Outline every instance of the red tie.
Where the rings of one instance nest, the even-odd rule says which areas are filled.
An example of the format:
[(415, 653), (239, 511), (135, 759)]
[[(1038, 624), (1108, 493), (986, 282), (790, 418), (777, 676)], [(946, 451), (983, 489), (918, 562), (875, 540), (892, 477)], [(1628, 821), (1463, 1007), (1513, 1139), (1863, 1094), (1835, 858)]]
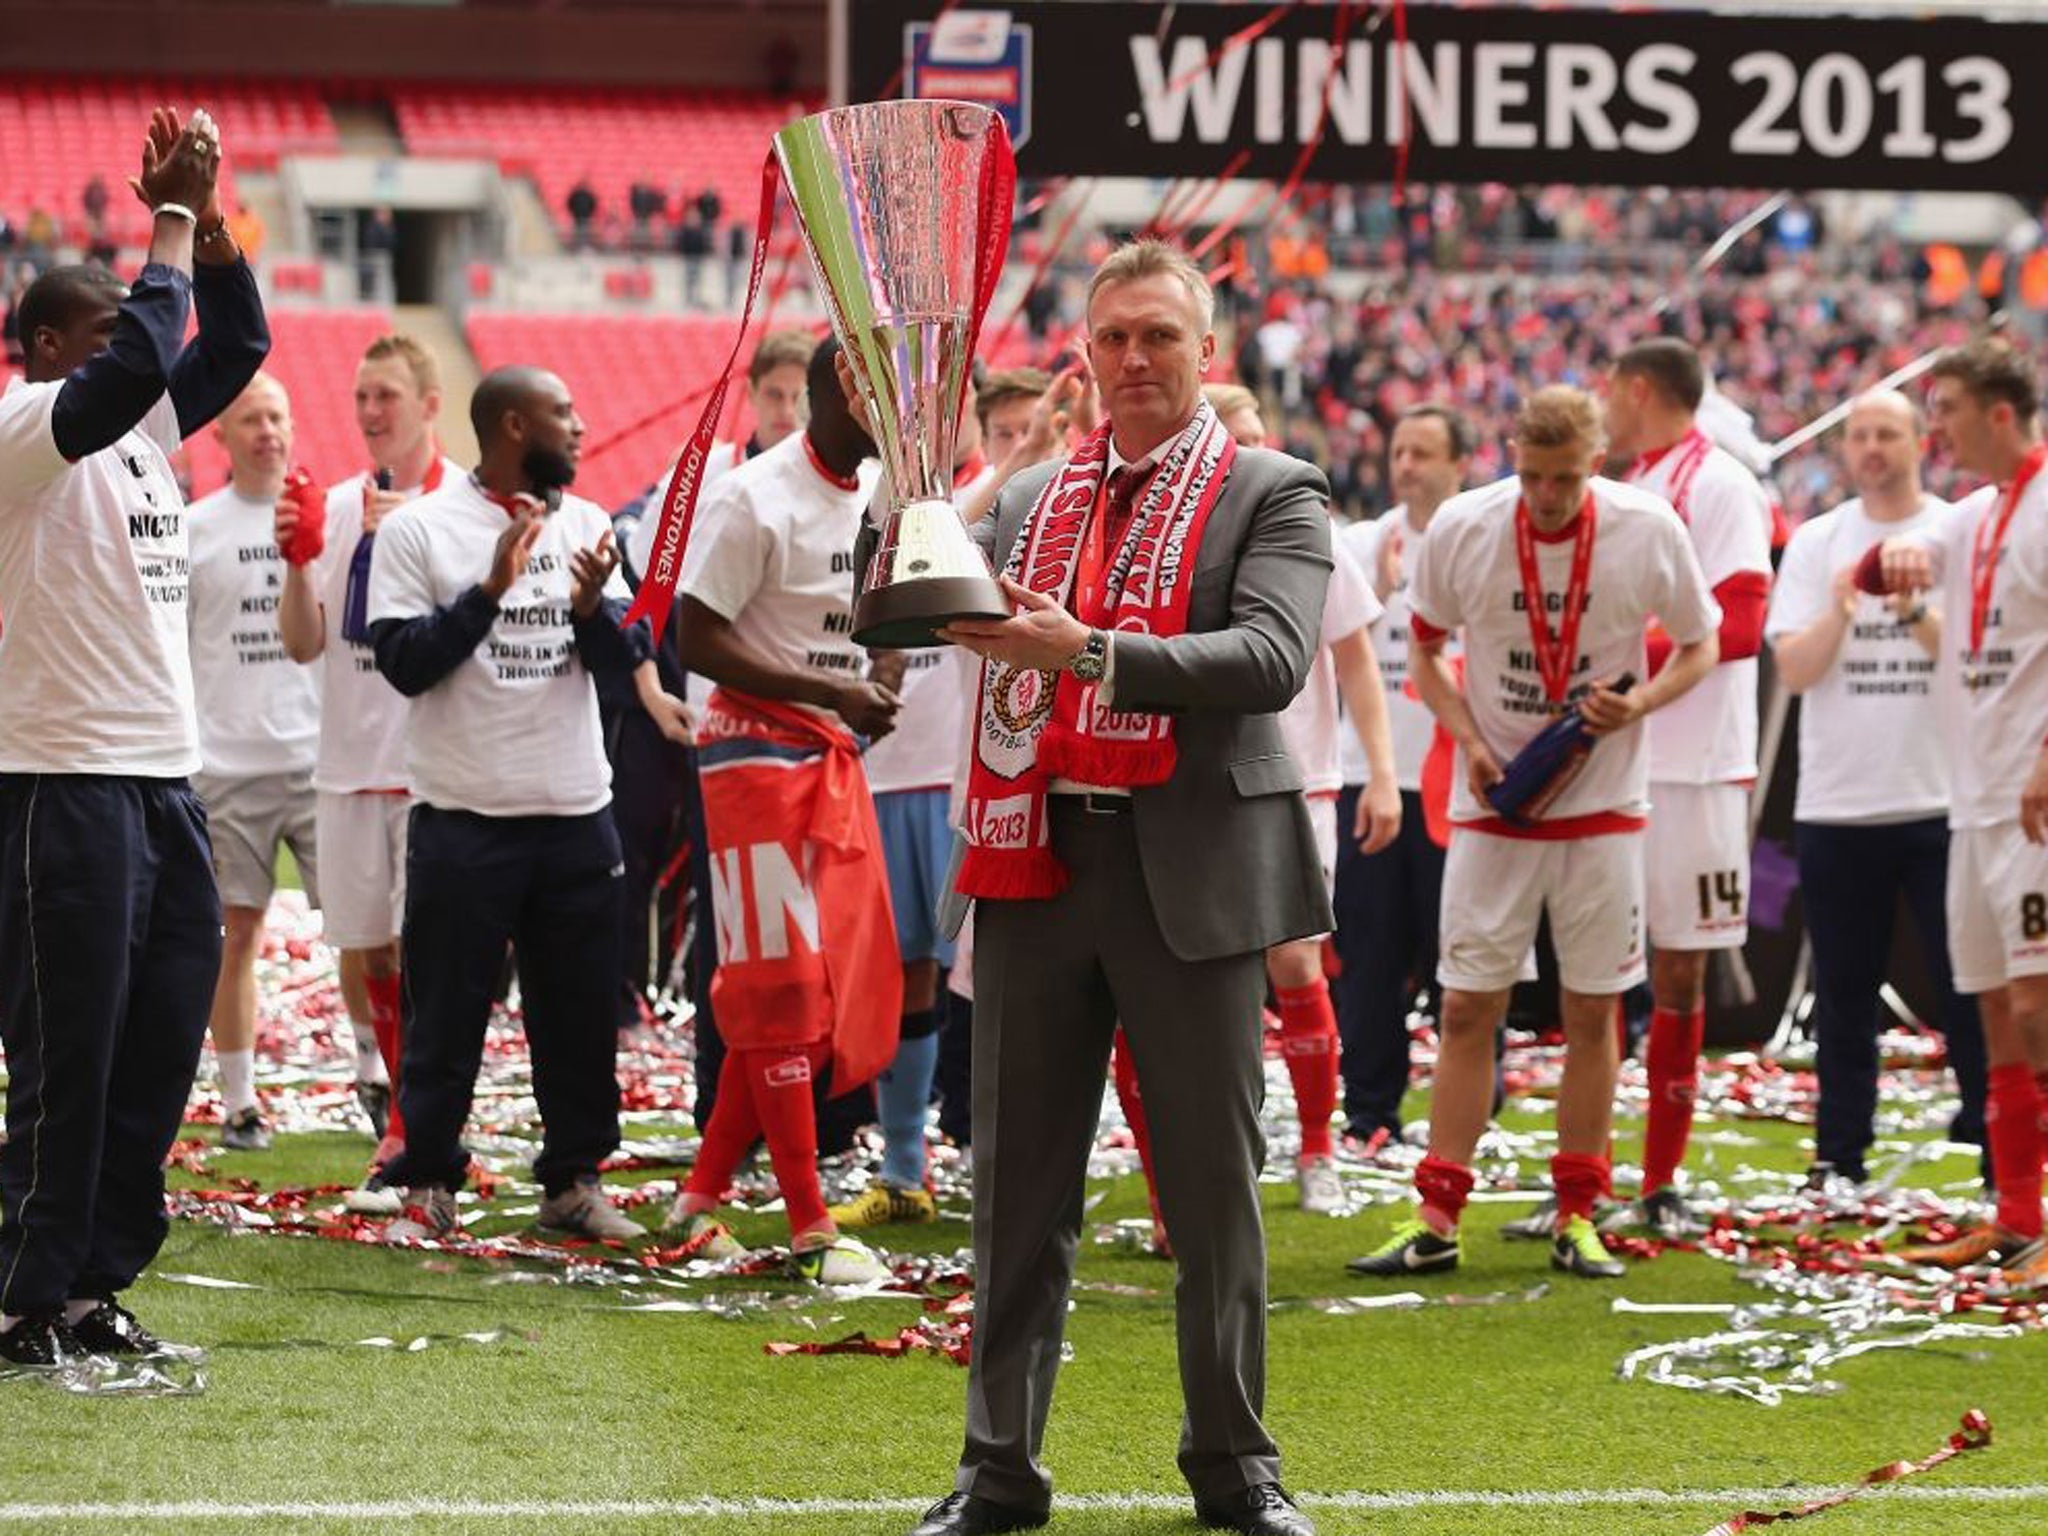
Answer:
[(1152, 472), (1152, 466), (1124, 465), (1111, 473), (1108, 480), (1105, 507), (1105, 545), (1110, 552), (1121, 548), (1137, 498), (1148, 482)]

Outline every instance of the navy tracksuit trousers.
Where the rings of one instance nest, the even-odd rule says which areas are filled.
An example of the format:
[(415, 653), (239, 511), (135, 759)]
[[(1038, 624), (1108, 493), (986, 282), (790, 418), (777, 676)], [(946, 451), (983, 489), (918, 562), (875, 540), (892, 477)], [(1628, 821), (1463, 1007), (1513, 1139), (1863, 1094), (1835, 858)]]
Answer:
[(1872, 1142), (1879, 1081), (1878, 1034), (1879, 991), (1887, 975), (1895, 914), (1903, 894), (1940, 1000), (1939, 1020), (1961, 1102), (1950, 1132), (1953, 1139), (1983, 1146), (1986, 1087), (1985, 1049), (1975, 1001), (1953, 990), (1945, 923), (1945, 898), (1949, 832), (1940, 816), (1896, 823), (1844, 825), (1796, 822), (1795, 839), (1804, 915), (1813, 955), (1819, 1099), (1815, 1156), (1853, 1179), (1866, 1177), (1865, 1156)]
[(1331, 989), (1339, 1025), (1346, 1133), (1364, 1139), (1380, 1128), (1395, 1136), (1402, 1130), (1401, 1106), (1410, 1078), (1409, 1003), (1415, 985), (1434, 988), (1438, 945), (1439, 907), (1445, 852), (1429, 839), (1419, 793), (1403, 790), (1401, 829), (1394, 843), (1373, 856), (1363, 855), (1349, 834), (1362, 788), (1352, 785), (1341, 790), (1337, 812), (1340, 832), (1334, 880), (1335, 944), (1342, 968)]
[(0, 1313), (26, 1315), (54, 1310), (70, 1299), (111, 1297), (131, 1284), (156, 1255), (167, 1232), (163, 1166), (189, 1097), (218, 976), (222, 922), (204, 810), (185, 780), (85, 775), (0, 775), (0, 1040), (7, 1062), (6, 1145), (0, 1148)]
[(581, 816), (494, 817), (419, 805), (411, 810), (403, 948), (408, 1023), (401, 1076), (401, 1106), (407, 1129), (407, 1150), (386, 1169), (392, 1184), (461, 1187), (469, 1160), (460, 1139), (471, 1108), (491, 1010), (508, 942), (516, 955), (535, 1099), (543, 1125), (543, 1143), (534, 1170), (547, 1195), (557, 1194), (590, 1176), (619, 1144), (619, 1089), (615, 1071), (618, 931), (624, 879), (620, 846), (609, 808)]

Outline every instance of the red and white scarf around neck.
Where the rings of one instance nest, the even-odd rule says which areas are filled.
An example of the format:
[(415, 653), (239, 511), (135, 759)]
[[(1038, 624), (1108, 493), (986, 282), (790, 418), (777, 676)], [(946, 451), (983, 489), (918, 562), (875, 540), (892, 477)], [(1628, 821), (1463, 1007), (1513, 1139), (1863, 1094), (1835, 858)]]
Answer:
[[(1101, 699), (1098, 684), (1084, 683), (1068, 671), (1044, 672), (983, 661), (965, 818), (968, 844), (956, 884), (961, 895), (1002, 899), (1044, 898), (1062, 890), (1067, 876), (1050, 848), (1045, 799), (1054, 777), (1103, 786), (1138, 787), (1166, 782), (1176, 763), (1172, 717), (1114, 709)], [(1182, 432), (1163, 446), (1154, 472), (1116, 550), (1096, 552), (1108, 569), (1086, 586), (1100, 591), (1099, 610), (1078, 616), (1110, 632), (1172, 637), (1184, 633), (1201, 537), (1231, 472), (1237, 447), (1205, 399)], [(1110, 441), (1106, 424), (1083, 442), (1048, 481), (1009, 554), (1005, 575), (1072, 608), (1105, 500)]]

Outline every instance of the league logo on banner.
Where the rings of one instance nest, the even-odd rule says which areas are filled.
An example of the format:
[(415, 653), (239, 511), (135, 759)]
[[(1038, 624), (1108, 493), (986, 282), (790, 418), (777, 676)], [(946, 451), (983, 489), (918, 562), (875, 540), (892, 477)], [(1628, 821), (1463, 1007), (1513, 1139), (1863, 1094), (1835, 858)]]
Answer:
[(1032, 26), (1014, 23), (1007, 11), (994, 10), (948, 12), (935, 22), (912, 22), (905, 26), (904, 95), (908, 97), (959, 100), (987, 107), (1003, 118), (1013, 146), (1020, 148), (1030, 140), (1032, 124)]

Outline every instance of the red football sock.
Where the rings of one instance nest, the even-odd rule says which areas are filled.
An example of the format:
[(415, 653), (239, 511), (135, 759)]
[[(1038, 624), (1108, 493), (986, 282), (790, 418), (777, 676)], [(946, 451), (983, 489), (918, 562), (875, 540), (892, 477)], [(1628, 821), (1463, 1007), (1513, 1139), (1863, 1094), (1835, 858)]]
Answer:
[(1152, 1159), (1149, 1124), (1143, 1104), (1134, 1060), (1125, 1033), (1119, 1028), (1114, 1038), (1112, 1058), (1113, 1078), (1120, 1105), (1140, 1157), (1153, 1221), (1164, 1231), (1164, 1220), (1159, 1201)]
[(692, 1203), (711, 1210), (721, 1203), (738, 1167), (761, 1134), (761, 1126), (752, 1091), (735, 1066), (740, 1053), (728, 1053), (728, 1075), (723, 1077), (710, 1120), (703, 1130), (695, 1161), (683, 1188)]
[(2043, 1233), (2041, 1096), (2032, 1070), (2026, 1063), (2009, 1063), (1991, 1068), (1987, 1076), (1988, 1093), (1986, 1113), (1987, 1133), (1997, 1186), (1997, 1223), (2008, 1231), (2031, 1240)]
[(1422, 1219), (1441, 1234), (1447, 1234), (1456, 1229), (1474, 1184), (1474, 1173), (1470, 1168), (1439, 1157), (1432, 1152), (1417, 1166), (1415, 1180)]
[(2044, 1165), (2048, 1165), (2048, 1069), (2037, 1069), (2034, 1074), (2037, 1096), (2041, 1106), (2038, 1121), (2041, 1131)]
[(364, 980), (370, 1004), (372, 1027), (379, 1054), (385, 1066), (391, 1087), (391, 1096), (388, 1114), (387, 1135), (402, 1142), (405, 1138), (403, 1121), (399, 1106), (400, 1070), (402, 1055), (402, 996), (400, 975), (395, 972), (389, 975), (366, 974)]
[(1557, 1201), (1557, 1229), (1561, 1231), (1572, 1217), (1592, 1219), (1598, 1199), (1610, 1188), (1610, 1164), (1606, 1156), (1561, 1152), (1553, 1155), (1550, 1164), (1552, 1181)]
[(830, 1058), (829, 1044), (822, 1042), (808, 1048), (776, 1048), (735, 1053), (755, 1101), (793, 1238), (831, 1225), (817, 1171), (817, 1133), (812, 1081), (815, 1074), (825, 1071)]
[(1332, 1156), (1331, 1123), (1338, 1097), (1338, 1030), (1327, 982), (1320, 977), (1303, 987), (1278, 989), (1277, 996), (1282, 1024), (1282, 1050), (1297, 1099), (1302, 1158)]
[(721, 1090), (684, 1191), (698, 1203), (714, 1207), (721, 1199), (739, 1165), (757, 1138), (765, 1138), (793, 1237), (830, 1224), (817, 1172), (817, 1140), (811, 1081), (829, 1060), (829, 1046), (821, 1043), (807, 1049), (787, 1047), (730, 1051), (720, 1085)]
[(1704, 1032), (1704, 1009), (1697, 1009), (1685, 1015), (1660, 1007), (1653, 1010), (1645, 1056), (1649, 1090), (1648, 1116), (1644, 1143), (1642, 1189), (1645, 1195), (1672, 1184), (1687, 1150), (1697, 1089), (1698, 1063)]

